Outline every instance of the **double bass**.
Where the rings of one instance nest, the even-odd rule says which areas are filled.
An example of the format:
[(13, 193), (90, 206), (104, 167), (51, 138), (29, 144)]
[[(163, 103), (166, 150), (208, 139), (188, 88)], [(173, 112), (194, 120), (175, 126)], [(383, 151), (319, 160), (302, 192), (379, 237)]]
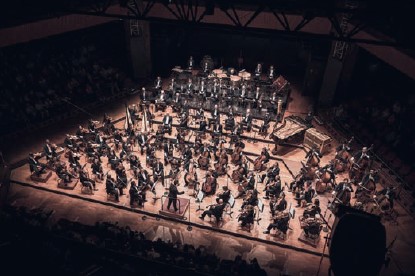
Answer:
[(333, 161), (336, 172), (343, 172), (348, 169), (349, 159), (350, 161), (351, 156), (348, 150), (350, 150), (350, 148), (349, 147), (354, 138), (355, 137), (351, 137), (351, 139), (337, 152), (335, 157)]
[(189, 188), (191, 188), (195, 186), (197, 182), (197, 175), (194, 166), (192, 166), (189, 172), (186, 173), (184, 177), (185, 185), (185, 186), (189, 186)]

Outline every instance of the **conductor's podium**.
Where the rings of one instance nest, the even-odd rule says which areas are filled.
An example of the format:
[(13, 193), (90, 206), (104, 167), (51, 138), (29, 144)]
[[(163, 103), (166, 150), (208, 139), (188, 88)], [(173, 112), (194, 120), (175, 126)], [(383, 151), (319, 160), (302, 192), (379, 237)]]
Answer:
[(30, 179), (35, 182), (37, 182), (46, 183), (52, 175), (52, 172), (47, 170), (46, 172), (39, 175), (33, 174), (30, 175)]
[(162, 200), (162, 205), (159, 214), (170, 217), (181, 219), (185, 219), (187, 209), (188, 209), (190, 204), (190, 200), (185, 198), (182, 198), (178, 197), (177, 200), (176, 204), (178, 209), (177, 212), (174, 211), (173, 204), (171, 204), (170, 209), (167, 209), (168, 205), (168, 202), (169, 198), (163, 195)]

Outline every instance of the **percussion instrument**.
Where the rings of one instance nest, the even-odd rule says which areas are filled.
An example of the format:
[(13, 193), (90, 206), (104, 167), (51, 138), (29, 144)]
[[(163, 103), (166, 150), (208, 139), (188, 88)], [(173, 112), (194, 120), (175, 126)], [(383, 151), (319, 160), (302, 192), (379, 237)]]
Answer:
[(227, 74), (224, 73), (220, 73), (216, 76), (220, 79), (227, 78)]
[(239, 85), (240, 80), (241, 82), (241, 77), (232, 75), (231, 74), (230, 79), (232, 83), (232, 85), (236, 86)]
[(225, 74), (226, 75), (223, 69), (215, 69), (211, 72), (216, 76), (220, 76), (218, 75)]

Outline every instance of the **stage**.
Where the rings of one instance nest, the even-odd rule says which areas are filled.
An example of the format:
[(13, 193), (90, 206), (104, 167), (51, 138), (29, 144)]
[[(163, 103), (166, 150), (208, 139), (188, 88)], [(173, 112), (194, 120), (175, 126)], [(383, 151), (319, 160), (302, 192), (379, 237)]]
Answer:
[[(127, 195), (121, 196), (119, 203), (109, 200), (105, 191), (105, 183), (97, 183), (98, 191), (94, 191), (94, 195), (82, 193), (80, 184), (76, 185), (73, 190), (59, 188), (57, 176), (54, 172), (46, 183), (31, 181), (28, 164), (23, 164), (11, 171), (11, 179), (12, 185), (19, 185), (19, 192), (26, 191), (29, 198), (31, 191), (54, 194), (56, 199), (61, 197), (70, 198), (71, 202), (81, 202), (89, 207), (87, 211), (93, 213), (96, 208), (107, 208), (109, 213), (116, 210), (117, 214), (129, 216), (135, 213), (139, 213), (141, 219), (154, 218), (150, 220), (152, 224), (156, 225), (161, 222), (169, 224), (178, 224), (193, 232), (202, 231), (206, 233), (219, 234), (223, 235), (269, 246), (276, 245), (281, 247), (311, 254), (317, 256), (322, 254), (326, 236), (329, 232), (322, 231), (319, 241), (314, 245), (300, 240), (302, 232), (298, 218), (303, 213), (304, 208), (296, 207), (296, 202), (292, 193), (285, 186), (285, 191), (288, 207), (295, 209), (295, 216), (290, 221), (290, 229), (284, 239), (272, 232), (268, 234), (263, 233), (270, 222), (269, 200), (263, 199), (265, 195), (263, 183), (256, 184), (259, 196), (265, 207), (263, 212), (259, 212), (259, 221), (255, 222), (250, 229), (244, 229), (239, 226), (236, 218), (242, 203), (242, 199), (237, 199), (232, 211), (232, 217), (226, 214), (223, 215), (223, 220), (218, 226), (214, 218), (202, 220), (198, 218), (206, 207), (215, 203), (215, 196), (208, 196), (199, 204), (184, 185), (184, 172), (181, 173), (178, 190), (186, 192), (182, 197), (187, 201), (187, 207), (181, 217), (168, 215), (164, 212), (160, 212), (166, 189), (170, 185), (170, 180), (166, 179), (164, 187), (160, 182), (155, 186), (156, 196), (147, 191), (147, 201), (142, 208), (130, 208), (128, 190), (124, 190)], [(278, 155), (272, 155), (270, 163), (279, 162), (280, 174), (283, 185), (288, 184), (293, 180), (293, 175), (297, 174), (305, 157), (306, 151), (300, 147), (281, 146), (278, 150)], [(252, 139), (246, 139), (244, 151), (255, 158), (263, 147), (273, 147), (273, 142), (256, 141)], [(335, 218), (327, 208), (329, 201), (333, 200), (331, 193), (316, 196), (320, 201), (322, 212), (330, 228)], [(226, 175), (218, 178), (218, 193), (222, 186), (228, 186), (231, 190), (233, 195), (236, 195), (237, 187)], [(321, 160), (321, 164), (325, 165), (333, 158), (338, 141), (333, 139), (329, 150)], [(122, 107), (113, 117), (117, 122), (116, 127), (122, 129), (124, 125)], [(144, 168), (149, 169), (145, 167), (145, 155), (140, 155), (139, 148), (134, 146), (134, 152), (139, 158)], [(400, 218), (408, 218), (404, 209), (397, 204), (396, 208)], [(104, 174), (108, 171), (115, 177), (115, 173), (106, 166), (106, 158), (102, 158), (105, 160), (103, 164)], [(155, 121), (160, 123), (164, 114), (160, 111), (156, 114)], [(204, 178), (206, 171), (197, 169), (199, 180)], [(322, 126), (315, 124), (316, 128), (325, 133), (332, 135)], [(176, 130), (174, 126), (172, 135), (165, 134), (165, 138), (175, 138)], [(163, 151), (156, 151), (156, 156), (163, 161)], [(297, 114), (294, 104), (291, 111), (287, 109), (287, 114)], [(75, 212), (84, 212), (73, 207), (71, 217), (75, 216)], [(336, 176), (338, 180), (344, 179), (345, 175), (340, 174)], [(61, 144), (64, 140), (52, 140), (53, 143)], [(170, 165), (166, 165), (165, 169), (166, 175), (170, 170)], [(387, 228), (399, 227), (388, 223)], [(388, 241), (391, 237), (389, 233), (395, 233), (396, 229), (391, 232), (388, 232)], [(230, 172), (236, 167), (230, 164)], [(128, 177), (132, 177), (131, 171), (127, 171)], [(81, 164), (85, 164), (85, 159), (81, 158)], [(174, 118), (173, 124), (177, 124), (177, 118)], [(87, 170), (90, 171), (90, 165), (86, 165)], [(134, 97), (128, 101), (134, 103)], [(193, 135), (189, 142), (195, 140)], [(174, 157), (179, 154), (175, 150)], [(228, 147), (228, 141), (223, 147)], [(327, 257), (327, 248), (324, 253)], [(126, 168), (130, 167), (124, 162)], [(251, 138), (255, 135), (251, 132)], [(207, 140), (211, 139), (208, 134)], [(166, 111), (172, 114), (171, 110)], [(32, 151), (41, 150), (38, 148)]]

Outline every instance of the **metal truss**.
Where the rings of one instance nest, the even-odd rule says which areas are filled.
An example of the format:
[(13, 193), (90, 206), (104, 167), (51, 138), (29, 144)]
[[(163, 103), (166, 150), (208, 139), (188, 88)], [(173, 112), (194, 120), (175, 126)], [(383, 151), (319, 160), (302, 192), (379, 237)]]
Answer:
[[(336, 1), (328, 0), (312, 0), (308, 1), (302, 0), (82, 0), (66, 1), (60, 0), (64, 2), (56, 11), (51, 13), (51, 8), (48, 9), (48, 14), (58, 14), (71, 13), (110, 17), (129, 20), (130, 19), (174, 23), (181, 25), (205, 26), (211, 28), (223, 28), (241, 32), (251, 31), (258, 32), (264, 32), (270, 35), (292, 36), (302, 38), (319, 39), (344, 42), (337, 45), (339, 57), (343, 56), (342, 52), (348, 43), (360, 43), (407, 48), (415, 48), (415, 45), (406, 45), (391, 39), (382, 38), (376, 39), (360, 39), (356, 35), (370, 25), (364, 20), (368, 15), (375, 16), (382, 16), (371, 10), (365, 4), (361, 5), (366, 0), (354, 0), (359, 2), (358, 8), (347, 5), (340, 7), (336, 5)], [(324, 18), (328, 20), (332, 27), (332, 31), (328, 33), (312, 33), (303, 29), (314, 20), (318, 20)], [(273, 15), (278, 23), (272, 23), (265, 29), (255, 28), (252, 23), (260, 15), (265, 12)], [(206, 20), (207, 15), (211, 15), (215, 8), (221, 10), (230, 21), (230, 24), (221, 24), (217, 22), (213, 22), (215, 17), (211, 16)], [(112, 13), (108, 11), (110, 6), (119, 5), (128, 9), (128, 13)], [(288, 15), (296, 15), (302, 18), (298, 24), (289, 23)], [(355, 26), (349, 30), (346, 26), (351, 25)], [(167, 13), (170, 17), (161, 16)]]

